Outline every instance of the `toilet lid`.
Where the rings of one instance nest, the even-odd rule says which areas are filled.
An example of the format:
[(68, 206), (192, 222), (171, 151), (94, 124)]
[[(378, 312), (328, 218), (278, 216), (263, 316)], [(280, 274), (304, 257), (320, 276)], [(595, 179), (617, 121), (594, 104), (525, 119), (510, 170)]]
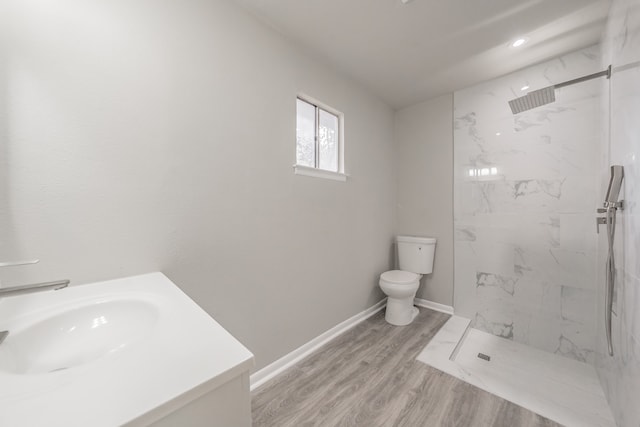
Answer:
[(399, 270), (393, 270), (382, 273), (381, 278), (382, 280), (398, 284), (408, 284), (413, 283), (419, 279), (419, 275), (415, 273)]

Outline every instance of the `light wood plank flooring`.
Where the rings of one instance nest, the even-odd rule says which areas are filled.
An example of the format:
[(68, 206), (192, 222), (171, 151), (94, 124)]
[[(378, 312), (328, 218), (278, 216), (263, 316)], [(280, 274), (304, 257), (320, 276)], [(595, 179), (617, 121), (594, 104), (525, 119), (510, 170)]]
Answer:
[(448, 315), (422, 308), (419, 315), (412, 324), (404, 327), (395, 327), (386, 323), (383, 310), (332, 341), (282, 374), (265, 384), (253, 393), (252, 402), (253, 425), (257, 427), (342, 426), (380, 427), (385, 426), (498, 426), (511, 427), (558, 426), (558, 424), (415, 360), (418, 354), (446, 321)]

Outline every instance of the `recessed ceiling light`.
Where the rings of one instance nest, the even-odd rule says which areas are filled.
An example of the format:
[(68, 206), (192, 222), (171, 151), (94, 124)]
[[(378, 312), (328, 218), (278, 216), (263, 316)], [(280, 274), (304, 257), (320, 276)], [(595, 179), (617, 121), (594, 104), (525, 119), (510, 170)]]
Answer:
[(530, 86), (526, 85), (522, 87), (521, 90), (521, 91), (525, 91), (529, 89), (529, 87)]
[(527, 42), (527, 39), (525, 38), (518, 38), (510, 45), (513, 47), (519, 47), (523, 45)]
[(495, 132), (497, 133), (494, 135), (499, 136), (501, 135), (501, 132)]

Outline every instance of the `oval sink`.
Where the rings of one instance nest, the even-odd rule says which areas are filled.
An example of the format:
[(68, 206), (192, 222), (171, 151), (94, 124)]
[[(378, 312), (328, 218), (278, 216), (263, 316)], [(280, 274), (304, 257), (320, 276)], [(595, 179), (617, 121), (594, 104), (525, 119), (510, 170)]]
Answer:
[(148, 302), (135, 300), (116, 300), (83, 305), (49, 317), (15, 333), (11, 332), (7, 339), (0, 346), (0, 370), (17, 374), (38, 374), (58, 371), (82, 365), (118, 351), (144, 338), (150, 332), (158, 318), (157, 308)]

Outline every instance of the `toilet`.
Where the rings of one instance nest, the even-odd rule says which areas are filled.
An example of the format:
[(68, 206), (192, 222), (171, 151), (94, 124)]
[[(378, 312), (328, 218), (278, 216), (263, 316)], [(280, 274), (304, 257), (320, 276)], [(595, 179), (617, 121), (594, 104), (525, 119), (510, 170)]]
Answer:
[(385, 320), (392, 325), (401, 326), (410, 324), (418, 314), (418, 308), (413, 305), (414, 299), (419, 286), (422, 275), (432, 273), (436, 239), (434, 238), (410, 236), (396, 236), (399, 266), (400, 270), (393, 270), (382, 273), (379, 281), (380, 289), (388, 296), (386, 309)]

